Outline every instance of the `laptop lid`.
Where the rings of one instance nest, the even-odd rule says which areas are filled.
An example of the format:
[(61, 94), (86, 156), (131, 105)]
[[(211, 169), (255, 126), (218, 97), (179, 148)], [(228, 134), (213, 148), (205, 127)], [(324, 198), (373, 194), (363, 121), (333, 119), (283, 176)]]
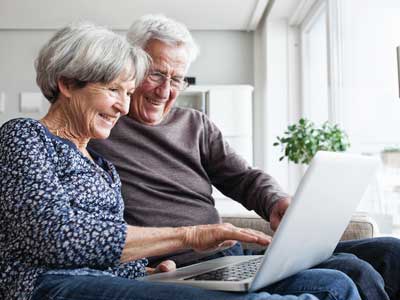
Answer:
[(262, 264), (250, 287), (251, 291), (258, 289), (318, 264), (330, 257), (345, 230), (367, 187), (372, 180), (379, 164), (378, 159), (360, 155), (320, 151), (316, 154), (301, 181), (290, 205), (274, 237), (273, 241), (266, 251)]

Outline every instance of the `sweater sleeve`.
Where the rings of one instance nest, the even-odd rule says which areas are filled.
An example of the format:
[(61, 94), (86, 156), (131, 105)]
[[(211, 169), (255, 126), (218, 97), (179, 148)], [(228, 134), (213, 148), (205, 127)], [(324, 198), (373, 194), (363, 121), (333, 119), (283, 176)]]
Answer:
[(88, 267), (105, 268), (118, 264), (125, 241), (126, 225), (123, 220), (113, 221), (106, 220), (88, 213), (71, 205), (72, 200), (66, 191), (56, 171), (57, 166), (55, 162), (54, 151), (44, 133), (33, 126), (19, 128), (15, 128), (15, 123), (10, 123), (3, 126), (0, 133), (0, 157), (1, 169), (0, 178), (1, 190), (0, 194), (1, 208), (0, 216), (4, 220), (7, 244), (15, 258), (29, 265), (64, 268), (87, 266)]
[(224, 194), (240, 203), (249, 210), (253, 210), (262, 217), (267, 220), (269, 219), (270, 208), (273, 203), (282, 198), (289, 197), (282, 189), (273, 177), (258, 169), (250, 167), (247, 162), (234, 151), (224, 139), (221, 132), (214, 123), (213, 123), (204, 115), (204, 121), (206, 141), (207, 156), (207, 172), (213, 185)]

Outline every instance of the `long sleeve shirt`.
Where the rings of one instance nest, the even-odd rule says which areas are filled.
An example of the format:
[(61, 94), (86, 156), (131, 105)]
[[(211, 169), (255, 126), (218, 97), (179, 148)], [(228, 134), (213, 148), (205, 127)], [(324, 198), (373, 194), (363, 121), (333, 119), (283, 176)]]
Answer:
[(124, 264), (120, 264), (120, 257), (124, 246), (127, 226), (123, 218), (123, 202), (120, 190), (120, 179), (114, 167), (108, 162), (92, 153), (95, 158), (96, 163), (81, 154), (73, 143), (53, 135), (38, 121), (31, 119), (14, 119), (3, 125), (0, 131), (0, 299), (29, 299), (34, 288), (36, 279), (43, 273), (82, 274), (120, 276), (132, 278), (145, 275), (146, 259), (139, 260)]
[[(250, 167), (225, 141), (219, 129), (201, 112), (190, 109), (173, 107), (159, 125), (151, 126), (140, 123), (128, 116), (122, 117), (112, 130), (109, 138), (105, 140), (94, 140), (88, 145), (113, 163), (121, 177), (123, 198), (125, 202), (125, 219), (128, 224), (140, 226), (181, 226), (219, 223), (220, 219), (212, 194), (212, 184), (224, 194), (240, 203), (249, 210), (254, 210), (263, 218), (268, 219), (270, 206), (277, 200), (287, 196), (271, 176), (258, 169)], [(190, 251), (168, 256), (180, 265), (197, 259), (204, 255)], [(155, 263), (163, 258), (151, 259)]]

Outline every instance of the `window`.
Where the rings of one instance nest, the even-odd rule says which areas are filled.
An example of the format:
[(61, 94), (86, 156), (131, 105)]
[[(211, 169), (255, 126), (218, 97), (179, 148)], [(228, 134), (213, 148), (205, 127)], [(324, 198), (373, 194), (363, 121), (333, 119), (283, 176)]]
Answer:
[(300, 27), (300, 33), (302, 77), (302, 102), (301, 106), (302, 112), (302, 116), (310, 120), (319, 125), (330, 119), (329, 107), (328, 72), (328, 48), (327, 14), (325, 2), (320, 2), (318, 8), (311, 10), (307, 17)]

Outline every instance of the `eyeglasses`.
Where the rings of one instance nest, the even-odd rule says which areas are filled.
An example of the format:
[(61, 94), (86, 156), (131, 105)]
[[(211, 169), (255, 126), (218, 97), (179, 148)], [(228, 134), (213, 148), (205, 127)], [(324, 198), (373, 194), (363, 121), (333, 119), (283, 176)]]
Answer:
[(165, 74), (158, 72), (150, 72), (147, 77), (146, 79), (150, 82), (159, 86), (163, 84), (168, 80), (170, 84), (171, 89), (173, 89), (177, 91), (182, 91), (186, 89), (188, 87), (189, 83), (183, 78), (178, 78), (166, 76)]

